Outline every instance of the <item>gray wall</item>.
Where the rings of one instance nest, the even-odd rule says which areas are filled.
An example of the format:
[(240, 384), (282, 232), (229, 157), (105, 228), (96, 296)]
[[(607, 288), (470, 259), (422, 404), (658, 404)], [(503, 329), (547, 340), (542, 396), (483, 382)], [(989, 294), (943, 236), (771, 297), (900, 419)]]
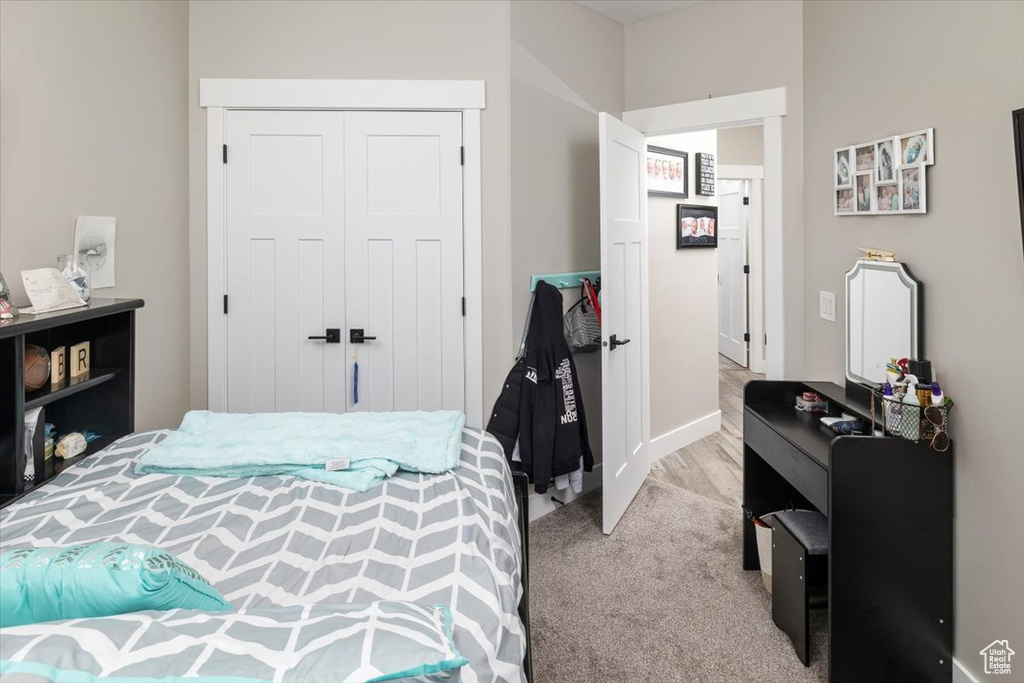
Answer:
[(787, 115), (783, 120), (783, 194), (785, 357), (789, 376), (803, 376), (803, 229), (803, 6), (801, 2), (786, 0), (717, 0), (626, 26), (626, 110), (631, 110), (779, 87), (787, 87)]
[[(945, 392), (958, 402), (951, 415), (956, 467), (956, 658), (983, 681), (980, 650), (995, 639), (1007, 639), (1018, 654), (1024, 641), (1024, 453), (1020, 425), (1024, 409), (1024, 279), (1010, 111), (1024, 106), (1024, 2), (949, 2), (915, 3), (831, 2), (805, 4), (804, 26), (806, 221), (812, 228), (806, 232), (806, 341), (808, 377), (843, 381), (844, 326), (818, 319), (818, 290), (838, 293), (838, 320), (844, 320), (843, 277), (858, 255), (858, 245), (891, 249), (924, 284), (925, 348)], [(849, 218), (832, 216), (832, 151), (835, 147), (934, 126), (936, 163), (928, 169), (928, 211), (926, 215)], [(877, 35), (879, 26), (914, 27), (915, 40), (889, 40), (864, 50), (864, 36)], [(1018, 678), (1024, 667), (1019, 653), (1012, 662)]]
[(726, 128), (718, 131), (718, 154), (716, 158), (719, 165), (744, 165), (763, 166), (763, 125)]
[[(530, 299), (529, 285), (532, 274), (600, 269), (600, 228), (598, 134), (597, 113), (602, 110), (621, 117), (623, 98), (623, 27), (612, 20), (570, 2), (513, 2), (511, 8), (512, 62), (511, 132), (512, 150), (512, 275), (510, 284), (513, 344), (518, 347)], [(576, 355), (576, 359), (591, 438), (598, 463), (601, 456), (601, 392), (600, 353)], [(564, 304), (567, 309), (580, 295), (578, 290), (562, 290)], [(531, 504), (531, 513), (550, 503), (545, 496)], [(586, 482), (588, 487), (599, 484), (600, 472)]]
[(198, 106), (198, 82), (200, 78), (481, 79), (486, 81), (486, 109), (481, 116), (482, 140), (484, 388), (485, 412), (493, 403), (512, 357), (510, 283), (509, 8), (506, 2), (382, 2), (228, 1), (209, 0), (190, 4), (189, 91), (191, 320), (191, 400), (193, 407), (205, 407), (207, 368), (205, 111)]
[(20, 270), (55, 265), (56, 254), (71, 252), (76, 215), (109, 215), (117, 217), (117, 287), (94, 291), (94, 297), (141, 297), (147, 301), (137, 318), (137, 428), (175, 427), (188, 405), (187, 112), (188, 4), (177, 2), (20, 2), (0, 1), (0, 197), (0, 266), (19, 304), (24, 302)]
[[(651, 438), (657, 439), (719, 410), (718, 346), (719, 325), (718, 250), (706, 248), (677, 249), (677, 204), (717, 206), (718, 196), (705, 197), (695, 194), (699, 176), (695, 173), (696, 152), (707, 153), (717, 157), (716, 130), (649, 138), (647, 144), (687, 152), (689, 199), (652, 196), (648, 198), (650, 307), (650, 368)], [(665, 456), (664, 446), (656, 443), (652, 448), (652, 458)]]

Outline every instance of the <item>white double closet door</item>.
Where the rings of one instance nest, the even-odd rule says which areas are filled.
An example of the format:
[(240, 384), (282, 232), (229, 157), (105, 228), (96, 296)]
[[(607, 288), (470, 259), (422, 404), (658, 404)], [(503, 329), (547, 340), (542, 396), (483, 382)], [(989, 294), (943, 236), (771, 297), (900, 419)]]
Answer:
[[(463, 225), (462, 124), (460, 112), (228, 111), (225, 119), (226, 251), (227, 409), (231, 412), (394, 410), (464, 409)], [(352, 342), (352, 330), (362, 330), (363, 343)]]

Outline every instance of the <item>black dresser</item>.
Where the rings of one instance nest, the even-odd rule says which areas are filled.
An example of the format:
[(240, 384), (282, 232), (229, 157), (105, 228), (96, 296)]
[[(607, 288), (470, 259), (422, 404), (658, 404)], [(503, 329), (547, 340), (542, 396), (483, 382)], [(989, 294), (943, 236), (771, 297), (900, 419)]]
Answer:
[[(818, 510), (829, 518), (829, 670), (831, 683), (951, 681), (953, 644), (953, 522), (954, 486), (953, 447), (940, 454), (925, 444), (889, 437), (839, 436), (819, 422), (822, 415), (795, 410), (795, 397), (808, 390), (827, 398), (832, 416), (845, 412), (871, 420), (870, 394), (852, 395), (836, 384), (812, 382), (754, 381), (747, 384), (744, 393), (744, 506), (758, 516), (789, 507)], [(743, 520), (743, 569), (760, 569), (753, 524)]]

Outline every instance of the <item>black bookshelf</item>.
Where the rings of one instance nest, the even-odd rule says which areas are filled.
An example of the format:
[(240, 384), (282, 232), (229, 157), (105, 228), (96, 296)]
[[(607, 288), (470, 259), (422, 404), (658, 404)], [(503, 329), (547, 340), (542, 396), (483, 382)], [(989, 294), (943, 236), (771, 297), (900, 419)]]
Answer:
[[(62, 471), (134, 430), (135, 313), (145, 303), (139, 299), (93, 299), (87, 307), (34, 316), (22, 315), (12, 320), (0, 321), (0, 507), (55, 477)], [(42, 448), (35, 448), (35, 480), (31, 484), (24, 482), (24, 418), (26, 411), (41, 407), (44, 422), (54, 423), (59, 435), (88, 429), (100, 435), (81, 456), (67, 460), (44, 460)], [(26, 391), (24, 385), (24, 357), (26, 345), (40, 345), (49, 352), (60, 346), (66, 349), (83, 341), (90, 341), (90, 373), (74, 379), (67, 377), (58, 385), (48, 384), (36, 391)]]

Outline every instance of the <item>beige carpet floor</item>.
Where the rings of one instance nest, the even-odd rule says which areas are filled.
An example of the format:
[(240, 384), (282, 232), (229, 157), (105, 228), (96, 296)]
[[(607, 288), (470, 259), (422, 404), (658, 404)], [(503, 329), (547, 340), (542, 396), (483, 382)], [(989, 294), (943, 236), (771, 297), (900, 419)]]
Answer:
[(686, 681), (690, 683), (795, 683), (827, 681), (826, 610), (812, 610), (812, 667), (804, 668), (787, 637), (772, 622), (770, 600), (758, 573), (741, 570), (740, 511), (682, 489), (648, 480), (611, 536), (602, 535), (600, 492), (581, 498), (532, 523), (530, 529), (531, 618), (535, 683)]

